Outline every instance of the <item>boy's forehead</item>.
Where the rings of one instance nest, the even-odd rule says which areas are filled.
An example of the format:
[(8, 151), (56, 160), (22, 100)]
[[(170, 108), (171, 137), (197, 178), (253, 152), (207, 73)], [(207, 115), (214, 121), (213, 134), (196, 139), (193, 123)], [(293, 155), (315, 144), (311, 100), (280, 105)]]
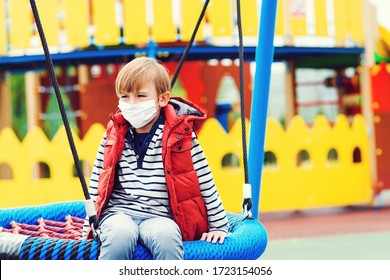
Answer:
[(132, 81), (126, 85), (124, 85), (123, 90), (128, 93), (139, 91), (142, 87), (143, 89), (147, 83), (146, 81), (134, 80)]
[(131, 91), (141, 91), (139, 90), (146, 91), (153, 91), (155, 87), (155, 86), (154, 82), (150, 81), (143, 81), (133, 85), (131, 89)]
[(154, 83), (150, 81), (146, 81), (144, 82), (130, 85), (126, 88), (124, 88), (121, 90), (121, 94), (134, 94), (141, 91), (145, 93), (152, 93), (156, 92)]

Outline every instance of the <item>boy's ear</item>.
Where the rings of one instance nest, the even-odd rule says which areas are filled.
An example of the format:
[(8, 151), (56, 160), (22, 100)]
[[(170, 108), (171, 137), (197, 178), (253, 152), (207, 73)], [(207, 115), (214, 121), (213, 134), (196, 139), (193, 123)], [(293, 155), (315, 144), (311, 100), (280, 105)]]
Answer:
[(167, 91), (163, 93), (162, 93), (159, 98), (159, 106), (161, 107), (165, 107), (168, 103), (170, 99), (170, 93), (171, 92)]

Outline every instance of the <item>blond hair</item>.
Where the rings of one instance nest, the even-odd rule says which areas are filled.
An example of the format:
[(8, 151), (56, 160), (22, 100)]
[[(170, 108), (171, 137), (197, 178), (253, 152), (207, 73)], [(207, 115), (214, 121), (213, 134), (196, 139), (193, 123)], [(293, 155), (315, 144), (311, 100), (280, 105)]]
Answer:
[(139, 57), (134, 59), (125, 65), (119, 72), (117, 76), (115, 86), (117, 96), (124, 93), (136, 92), (143, 86), (150, 81), (154, 83), (158, 95), (170, 90), (170, 80), (167, 69), (157, 60), (152, 58), (146, 57)]

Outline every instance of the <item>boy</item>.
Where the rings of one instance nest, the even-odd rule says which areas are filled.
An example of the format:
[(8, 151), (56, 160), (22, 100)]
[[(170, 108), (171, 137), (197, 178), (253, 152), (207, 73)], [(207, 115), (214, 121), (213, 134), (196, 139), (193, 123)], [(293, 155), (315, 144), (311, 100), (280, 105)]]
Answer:
[(140, 56), (124, 66), (118, 74), (115, 87), (119, 102), (119, 111), (115, 114), (111, 114), (111, 118), (98, 151), (91, 177), (90, 194), (100, 220), (101, 244), (99, 259), (132, 259), (138, 240), (148, 248), (155, 259), (183, 259), (183, 250), (182, 241), (201, 239), (214, 243), (222, 243), (227, 235), (228, 226), (226, 214), (215, 186), (212, 175), (202, 149), (199, 144), (195, 134), (200, 128), (206, 117), (202, 109), (186, 100), (178, 98), (170, 98), (170, 81), (168, 73), (164, 66), (154, 59)]

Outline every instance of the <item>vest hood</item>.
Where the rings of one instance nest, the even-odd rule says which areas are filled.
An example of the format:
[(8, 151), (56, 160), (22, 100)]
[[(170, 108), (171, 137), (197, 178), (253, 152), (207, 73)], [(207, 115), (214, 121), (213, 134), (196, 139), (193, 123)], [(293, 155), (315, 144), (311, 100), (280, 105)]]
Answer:
[[(196, 133), (199, 131), (207, 117), (205, 111), (196, 104), (182, 98), (178, 97), (171, 97), (171, 98), (168, 104), (164, 109), (166, 115), (171, 115), (167, 118), (170, 128), (174, 126), (178, 120), (183, 118), (188, 121), (193, 122), (193, 127)], [(175, 115), (175, 117), (172, 116)]]
[(193, 103), (178, 97), (172, 97), (169, 102), (169, 104), (171, 104), (175, 110), (175, 111), (178, 116), (187, 115), (191, 115), (201, 117), (205, 115), (205, 112)]

